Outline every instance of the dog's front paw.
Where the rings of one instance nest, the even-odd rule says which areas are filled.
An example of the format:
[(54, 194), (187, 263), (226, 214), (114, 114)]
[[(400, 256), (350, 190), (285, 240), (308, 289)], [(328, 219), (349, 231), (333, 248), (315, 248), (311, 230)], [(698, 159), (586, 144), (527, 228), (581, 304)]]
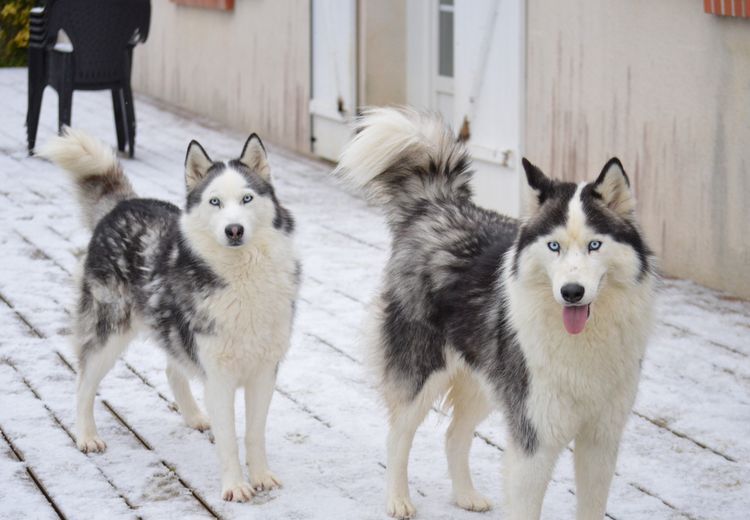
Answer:
[(97, 435), (91, 435), (87, 436), (79, 436), (76, 443), (78, 448), (84, 453), (99, 453), (105, 451), (106, 447), (106, 443)]
[(414, 518), (416, 514), (416, 510), (408, 497), (393, 497), (388, 499), (387, 511), (390, 516), (400, 519), (407, 519)]
[(222, 489), (222, 499), (226, 501), (245, 502), (252, 499), (254, 495), (253, 489), (249, 483), (242, 481), (235, 482), (228, 485), (224, 485)]
[(250, 483), (255, 491), (268, 491), (282, 487), (282, 482), (272, 473), (268, 469), (264, 472), (260, 472), (256, 474), (251, 473), (250, 478)]
[(473, 489), (472, 491), (456, 496), (456, 502), (458, 506), (468, 511), (481, 512), (489, 511), (493, 506), (491, 501)]
[(198, 413), (189, 417), (185, 417), (185, 421), (188, 426), (201, 432), (206, 431), (210, 429), (210, 423), (209, 419), (204, 413)]

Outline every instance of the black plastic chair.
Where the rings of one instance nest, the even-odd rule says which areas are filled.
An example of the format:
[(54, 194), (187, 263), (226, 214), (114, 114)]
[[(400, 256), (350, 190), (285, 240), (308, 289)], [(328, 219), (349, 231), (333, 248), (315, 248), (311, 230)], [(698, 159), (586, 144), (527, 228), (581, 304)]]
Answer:
[[(74, 90), (111, 90), (119, 151), (124, 151), (127, 143), (130, 157), (134, 155), (136, 125), (131, 84), (132, 52), (135, 44), (147, 40), (151, 10), (150, 0), (48, 0), (43, 8), (35, 8), (30, 17), (27, 130), (28, 147), (30, 154), (34, 149), (44, 88), (49, 84), (57, 91), (59, 100), (58, 113), (59, 130), (71, 124), (72, 98)], [(57, 43), (59, 30), (63, 30), (70, 40), (72, 49), (67, 49)]]

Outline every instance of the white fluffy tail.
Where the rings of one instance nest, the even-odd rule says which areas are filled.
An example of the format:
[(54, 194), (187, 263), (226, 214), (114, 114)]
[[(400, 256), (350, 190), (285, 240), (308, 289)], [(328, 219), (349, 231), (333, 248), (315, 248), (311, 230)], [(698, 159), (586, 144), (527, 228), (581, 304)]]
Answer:
[(374, 108), (365, 111), (356, 126), (357, 133), (341, 155), (338, 166), (334, 174), (353, 187), (364, 190), (375, 201), (398, 213), (407, 210), (417, 202), (442, 198), (470, 197), (471, 193), (468, 185), (471, 175), (469, 169), (470, 161), (464, 146), (456, 140), (450, 129), (438, 116), (427, 114), (404, 108)]
[(44, 146), (39, 155), (49, 159), (68, 172), (75, 183), (79, 202), (82, 208), (85, 222), (90, 229), (94, 228), (100, 219), (112, 210), (117, 203), (136, 196), (117, 159), (114, 150), (95, 138), (79, 130), (65, 128), (62, 136), (55, 137)]

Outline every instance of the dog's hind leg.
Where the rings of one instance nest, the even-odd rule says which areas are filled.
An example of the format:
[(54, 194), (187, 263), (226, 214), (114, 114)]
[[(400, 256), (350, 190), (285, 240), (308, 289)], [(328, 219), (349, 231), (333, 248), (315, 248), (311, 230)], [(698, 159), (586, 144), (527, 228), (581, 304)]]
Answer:
[(451, 389), (448, 395), (448, 401), (453, 409), (453, 418), (446, 434), (446, 449), (449, 471), (452, 481), (454, 498), (458, 506), (471, 511), (486, 511), (492, 508), (492, 502), (476, 491), (472, 481), (469, 464), (469, 454), (476, 426), (487, 417), (491, 409), (490, 404), (482, 388), (470, 373), (460, 372), (453, 378)]
[(278, 363), (264, 363), (257, 368), (245, 387), (246, 425), (245, 437), (246, 453), (246, 460), (249, 472), (250, 482), (254, 489), (258, 491), (274, 489), (281, 486), (281, 481), (269, 470), (266, 452), (265, 431), (268, 412), (275, 385)]
[(168, 358), (166, 370), (166, 375), (179, 410), (188, 426), (195, 429), (202, 431), (209, 429), (210, 425), (209, 419), (200, 409), (195, 400), (190, 387), (188, 379), (176, 361)]
[(124, 332), (110, 334), (108, 338), (102, 342), (96, 339), (92, 339), (81, 345), (79, 359), (79, 370), (77, 384), (76, 442), (79, 449), (84, 452), (102, 452), (106, 447), (104, 441), (99, 437), (95, 423), (93, 409), (96, 392), (103, 377), (110, 371), (117, 359), (127, 346), (135, 334), (131, 329)]
[(389, 392), (386, 383), (386, 399), (389, 408), (390, 426), (387, 442), (387, 465), (386, 469), (387, 489), (387, 510), (390, 515), (397, 518), (412, 518), (417, 512), (410, 499), (408, 484), (408, 460), (414, 436), (418, 428), (434, 403), (440, 395), (444, 393), (448, 385), (448, 376), (446, 372), (442, 371), (431, 376), (415, 397), (407, 401), (397, 399), (395, 392)]

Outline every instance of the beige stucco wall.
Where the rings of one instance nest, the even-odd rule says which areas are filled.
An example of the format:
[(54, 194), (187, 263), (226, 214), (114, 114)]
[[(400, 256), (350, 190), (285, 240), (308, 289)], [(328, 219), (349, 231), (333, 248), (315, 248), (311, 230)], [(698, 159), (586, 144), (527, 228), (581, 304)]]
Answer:
[(407, 56), (406, 45), (407, 28), (406, 3), (402, 0), (358, 0), (358, 54), (359, 58), (358, 69), (358, 103), (363, 106), (406, 104), (407, 75), (406, 60)]
[(135, 50), (133, 81), (135, 89), (207, 117), (240, 131), (257, 132), (264, 140), (302, 152), (310, 151), (310, 120), (308, 111), (310, 80), (310, 6), (307, 0), (236, 0), (234, 12), (179, 6), (167, 0), (152, 1), (152, 19), (148, 42)]
[(667, 274), (685, 277), (750, 299), (750, 20), (730, 19), (704, 14), (701, 0), (529, 0), (527, 16), (527, 90), (525, 144), (526, 155), (554, 175), (577, 180), (593, 178), (610, 155), (620, 156), (635, 186), (642, 225)]

